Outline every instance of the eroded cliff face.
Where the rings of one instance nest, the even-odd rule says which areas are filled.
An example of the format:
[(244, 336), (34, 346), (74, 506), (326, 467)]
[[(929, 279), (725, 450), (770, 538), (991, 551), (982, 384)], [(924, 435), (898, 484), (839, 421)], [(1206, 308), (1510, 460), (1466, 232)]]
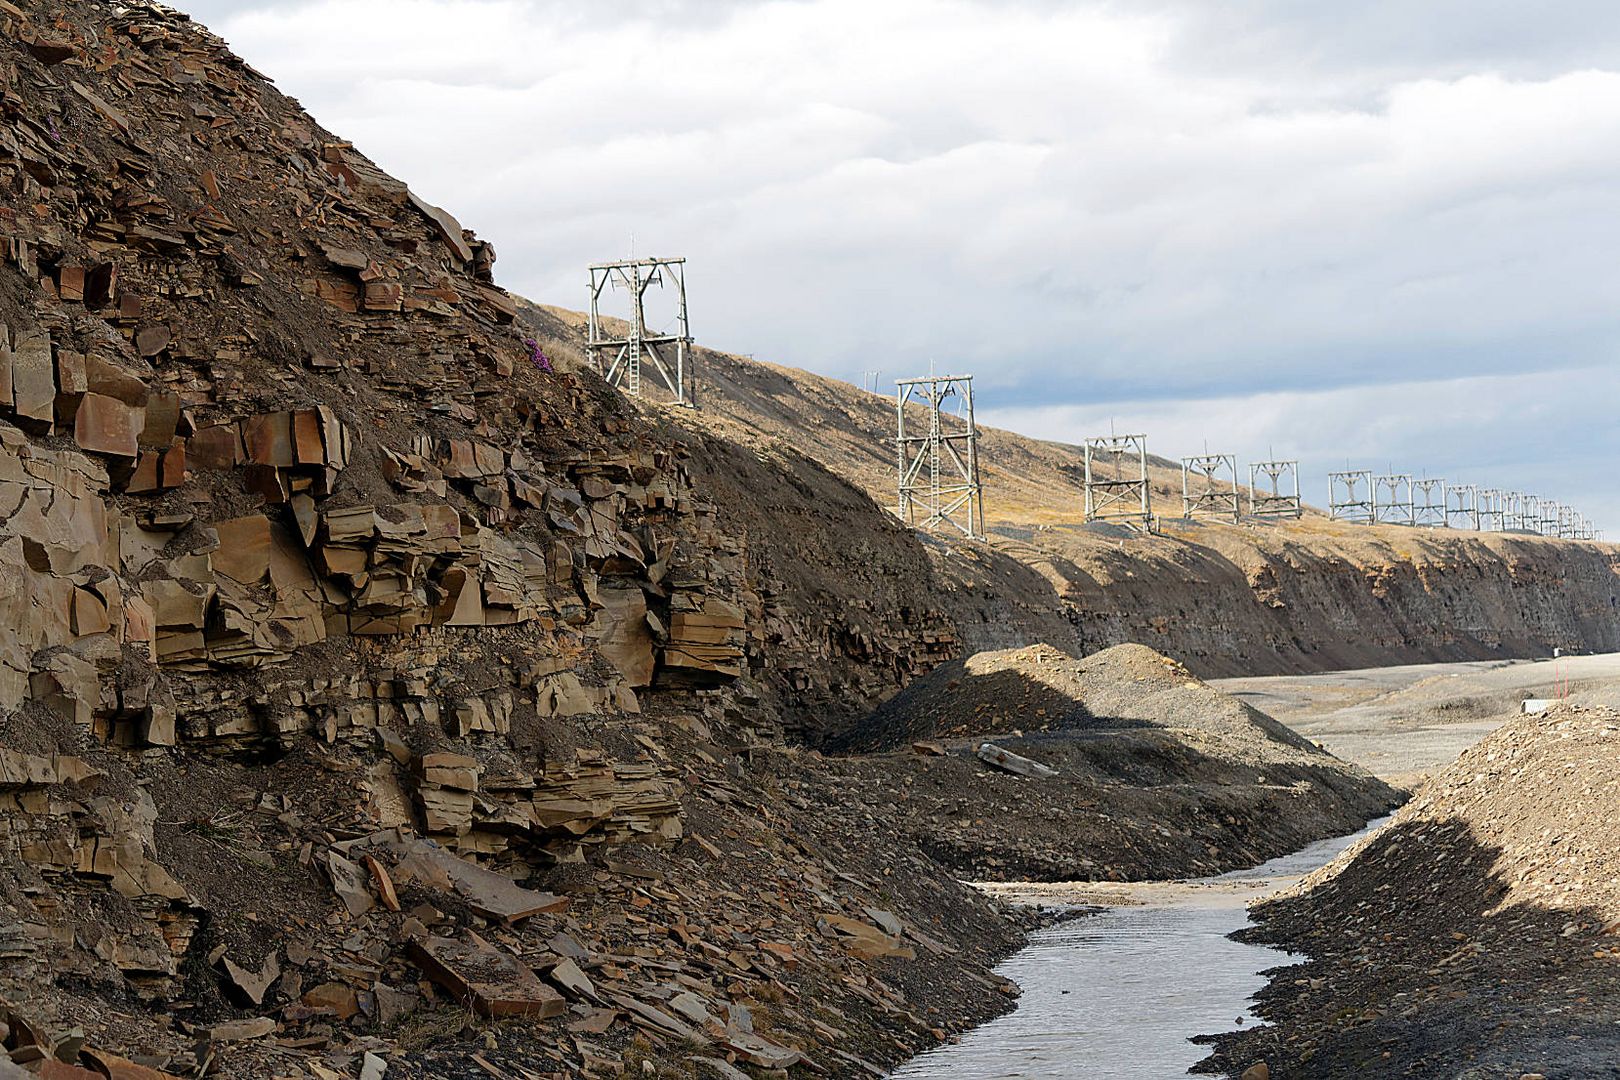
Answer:
[(1034, 639), (1059, 643), (1080, 656), (1123, 641), (1144, 643), (1180, 659), (1201, 675), (1266, 674), (1446, 660), (1547, 655), (1556, 647), (1569, 651), (1620, 650), (1620, 553), (1612, 546), (1527, 537), (1307, 524), (1303, 525), (1168, 527), (1165, 536), (1101, 539), (1082, 530), (1047, 530), (1029, 542), (993, 540), (986, 551), (940, 557), (940, 569), (955, 584), (948, 605), (960, 638), (973, 649), (998, 648)]
[[(1308, 509), (1300, 521), (1182, 522), (1180, 476), (1170, 462), (1154, 459), (1149, 468), (1161, 530), (1157, 536), (1080, 522), (1079, 448), (981, 427), (981, 454), (988, 539), (974, 544), (942, 535), (927, 542), (936, 584), (917, 574), (924, 595), (938, 596), (966, 653), (1044, 641), (1081, 656), (1121, 642), (1139, 642), (1177, 658), (1201, 675), (1262, 674), (1455, 659), (1543, 655), (1554, 649), (1598, 651), (1620, 648), (1620, 546), (1527, 536), (1347, 524)], [(893, 400), (806, 372), (702, 349), (698, 359), (708, 410), (679, 420), (767, 456), (788, 454), (813, 459), (884, 505), (893, 504)], [(563, 310), (522, 307), (520, 314), (565, 353), (575, 316)]]
[[(866, 963), (916, 953), (905, 925), (929, 939), (911, 974), (980, 980), (947, 1028), (1005, 999), (985, 965), (1007, 932), (939, 867), (881, 837), (850, 853), (820, 820), (775, 808), (736, 758), (822, 710), (862, 710), (957, 648), (922, 545), (858, 492), (805, 459), (768, 459), (687, 433), (580, 372), (543, 370), (514, 323), (515, 302), (493, 283), (494, 250), (320, 127), (204, 30), (164, 6), (1, 2), (0, 255), (0, 804), (0, 998), (12, 1004), (10, 1051), (32, 1017), (58, 1032), (86, 1023), (92, 1046), (142, 1046), (184, 1071), (230, 1055), (232, 1076), (280, 1071), (262, 1055), (232, 1049), (275, 1032), (313, 1039), (314, 1061), (351, 1038), (381, 1036), (409, 1010), (444, 999), (548, 1016), (576, 1004), (607, 1043), (694, 1038), (748, 1062), (784, 1066), (823, 1033), (787, 1004), (775, 1040), (751, 1031), (786, 1000), (789, 969), (860, 1014), (850, 1025), (877, 1038), (879, 1011), (906, 1008), (905, 992), (866, 980)], [(923, 1022), (871, 1050), (886, 1060), (942, 1038), (944, 1027)], [(589, 1051), (558, 1048), (561, 1028), (530, 1037), (547, 1067), (582, 1068)], [(922, 931), (947, 908), (978, 938), (947, 946)], [(850, 876), (870, 860), (911, 870), (905, 891)], [(676, 1016), (661, 983), (696, 965)], [(138, 1007), (123, 1029), (102, 1017), (110, 1000)], [(515, 970), (504, 985), (475, 985), (491, 965)]]

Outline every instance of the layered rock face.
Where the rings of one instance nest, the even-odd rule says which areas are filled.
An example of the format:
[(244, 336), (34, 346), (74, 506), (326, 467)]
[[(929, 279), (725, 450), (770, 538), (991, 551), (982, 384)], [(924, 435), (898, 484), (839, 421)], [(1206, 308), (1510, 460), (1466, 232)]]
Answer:
[[(1038, 631), (1078, 656), (1121, 642), (1140, 642), (1177, 657), (1205, 677), (1346, 669), (1387, 664), (1544, 656), (1556, 649), (1601, 653), (1620, 649), (1620, 553), (1613, 546), (1512, 535), (1360, 526), (1309, 519), (1299, 524), (1165, 526), (1164, 535), (1124, 539), (1100, 537), (1082, 530), (1051, 529), (1023, 540), (1001, 540), (981, 561), (942, 561), (941, 572), (957, 583), (948, 605), (961, 640), (983, 648), (1016, 646)], [(989, 591), (988, 582), (1006, 582), (1014, 587)]]
[[(955, 650), (920, 543), (857, 492), (807, 463), (767, 462), (668, 425), (583, 374), (539, 369), (492, 274), (495, 251), (309, 118), (199, 26), (160, 4), (1, 3), (0, 247), (0, 795), (10, 810), (0, 842), (0, 996), (18, 1004), (6, 1049), (75, 1060), (72, 1039), (17, 1040), (33, 1014), (59, 1036), (80, 1023), (94, 1046), (139, 1047), (181, 1071), (232, 1058), (231, 1076), (284, 1072), (253, 1048), (271, 1034), (358, 1062), (351, 1036), (380, 1037), (409, 1004), (508, 1000), (476, 978), (491, 954), (559, 976), (512, 1008), (553, 1015), (561, 985), (613, 1057), (635, 1040), (708, 1040), (721, 1058), (784, 1066), (821, 1033), (781, 990), (788, 969), (858, 1012), (852, 1031), (907, 999), (861, 971), (913, 949), (860, 913), (885, 905), (875, 882), (828, 884), (863, 859), (915, 864), (916, 901), (1003, 945), (1008, 933), (919, 855), (873, 844), (836, 864), (824, 856), (829, 825), (805, 820), (802, 850), (734, 758), (822, 708), (856, 712)], [(892, 1061), (1006, 999), (980, 961), (931, 937), (915, 972), (982, 972), (954, 1015), (880, 1037), (871, 1052)], [(561, 900), (496, 907), (471, 872), (489, 867), (570, 891)], [(771, 509), (726, 505), (749, 468), (786, 493)], [(924, 573), (851, 604), (853, 567)], [(580, 1068), (593, 1051), (556, 1049), (556, 1034), (530, 1037), (547, 1070)], [(783, 479), (794, 468), (836, 496), (830, 509)], [(145, 1024), (106, 1022), (108, 1000), (144, 1009)], [(665, 987), (692, 960), (675, 1013)], [(754, 1035), (779, 1004), (781, 1037)], [(825, 918), (865, 920), (862, 939)]]
[[(784, 573), (759, 574), (779, 524), (720, 509), (691, 482), (688, 436), (658, 429), (589, 379), (534, 370), (511, 323), (513, 304), (491, 281), (494, 251), (298, 112), (205, 33), (156, 7), (86, 9), (96, 26), (52, 23), (47, 5), (6, 14), (24, 47), (1, 68), (11, 117), (4, 162), (17, 204), (3, 211), (11, 267), (0, 288), (0, 420), (8, 624), (0, 634), (0, 708), (70, 700), (75, 721), (121, 743), (327, 736), (404, 718), (447, 719), (450, 733), (505, 732), (516, 693), (531, 696), (543, 718), (635, 707), (638, 690), (723, 687), (746, 673), (804, 692), (842, 659), (868, 699), (954, 650), (951, 631), (925, 596), (914, 612), (853, 618), (794, 592)], [(501, 630), (503, 686), (424, 680), (396, 647), (446, 651), (476, 628)], [(811, 545), (831, 528), (868, 534), (920, 566), (919, 547), (857, 498), (802, 534)], [(217, 690), (219, 674), (267, 669), (253, 694)], [(294, 660), (312, 650), (343, 677), (335, 680)]]

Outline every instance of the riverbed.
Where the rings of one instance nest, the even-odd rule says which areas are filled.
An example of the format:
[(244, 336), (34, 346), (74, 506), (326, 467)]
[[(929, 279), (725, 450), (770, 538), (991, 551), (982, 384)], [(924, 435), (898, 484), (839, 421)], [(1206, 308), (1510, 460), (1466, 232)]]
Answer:
[(1266, 983), (1260, 972), (1290, 962), (1285, 952), (1231, 941), (1228, 935), (1248, 924), (1247, 905), (1325, 864), (1362, 833), (1319, 842), (1253, 869), (1195, 881), (1128, 884), (1096, 883), (985, 886), (1001, 895), (1049, 904), (1099, 904), (1103, 911), (1036, 932), (1027, 946), (997, 969), (1024, 990), (1016, 1011), (966, 1034), (959, 1042), (921, 1055), (896, 1072), (895, 1078), (974, 1080), (1101, 1077), (1158, 1080), (1182, 1076), (1207, 1053), (1190, 1038), (1256, 1022), (1249, 1011), (1250, 998)]

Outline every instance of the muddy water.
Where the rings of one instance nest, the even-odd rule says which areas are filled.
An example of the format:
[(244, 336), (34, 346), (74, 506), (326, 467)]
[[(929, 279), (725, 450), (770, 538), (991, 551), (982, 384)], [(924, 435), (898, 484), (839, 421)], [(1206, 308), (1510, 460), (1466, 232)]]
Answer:
[(1018, 888), (1000, 887), (997, 891), (1055, 902), (1066, 900), (1113, 905), (1102, 913), (1040, 931), (998, 970), (1024, 989), (1016, 1011), (966, 1034), (960, 1042), (920, 1056), (894, 1074), (898, 1078), (948, 1077), (952, 1080), (1000, 1080), (1004, 1078), (1178, 1078), (1207, 1053), (1189, 1037), (1254, 1023), (1248, 999), (1266, 983), (1258, 972), (1289, 962), (1284, 952), (1230, 941), (1226, 936), (1247, 924), (1246, 905), (1330, 860), (1356, 836), (1324, 841), (1251, 870), (1185, 883)]

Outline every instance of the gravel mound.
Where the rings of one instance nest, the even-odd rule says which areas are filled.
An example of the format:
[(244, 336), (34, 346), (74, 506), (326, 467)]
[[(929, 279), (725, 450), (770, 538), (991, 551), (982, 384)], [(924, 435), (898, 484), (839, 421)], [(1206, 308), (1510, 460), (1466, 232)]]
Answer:
[(1561, 706), (1544, 715), (1515, 718), (1461, 756), (1385, 827), (1286, 894), (1255, 909), (1260, 925), (1248, 936), (1311, 954), (1308, 966), (1279, 970), (1262, 997), (1261, 1013), (1273, 1026), (1222, 1037), (1210, 1065), (1239, 1072), (1263, 1059), (1274, 1076), (1355, 1077), (1613, 1076), (1620, 1047), (1620, 711)]
[[(984, 653), (944, 665), (914, 683), (836, 740), (833, 748), (860, 752), (827, 758), (839, 800), (861, 804), (954, 871), (976, 880), (1133, 880), (1199, 876), (1253, 865), (1321, 838), (1352, 832), (1400, 802), (1400, 793), (1360, 768), (1334, 757), (1249, 705), (1196, 679), (1178, 662), (1140, 645), (1115, 646), (1080, 661), (1046, 645)], [(979, 745), (989, 743), (1045, 767), (1051, 774), (1012, 775), (980, 760)]]
[(833, 749), (877, 751), (899, 748), (917, 740), (1068, 731), (1098, 732), (1147, 727), (1196, 731), (1228, 738), (1269, 740), (1308, 751), (1312, 744), (1258, 710), (1200, 681), (1181, 663), (1140, 644), (1116, 645), (1079, 660), (1043, 643), (1021, 648), (986, 652), (940, 665), (927, 676), (913, 682), (867, 718), (833, 739)]

